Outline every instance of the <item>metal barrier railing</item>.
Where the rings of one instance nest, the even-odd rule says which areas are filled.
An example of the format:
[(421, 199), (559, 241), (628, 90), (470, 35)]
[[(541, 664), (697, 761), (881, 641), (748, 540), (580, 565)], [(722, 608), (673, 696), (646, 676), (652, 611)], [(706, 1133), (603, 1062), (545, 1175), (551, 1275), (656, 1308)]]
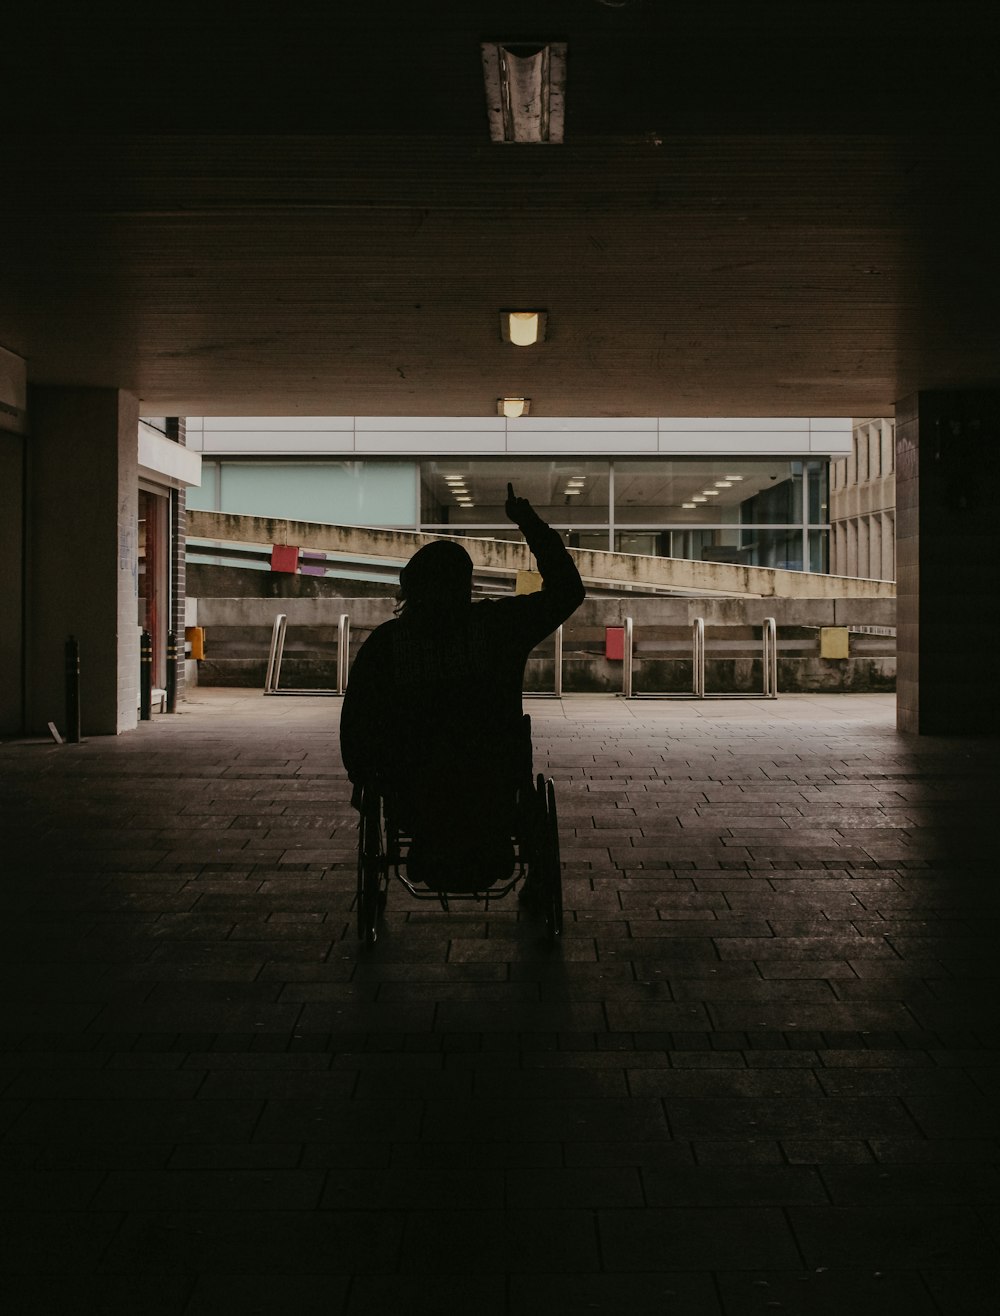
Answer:
[(263, 694), (268, 695), (317, 696), (336, 697), (342, 696), (346, 690), (350, 660), (350, 623), (348, 613), (339, 616), (336, 663), (336, 689), (280, 687), (280, 680), (287, 630), (287, 614), (278, 614), (274, 621), (264, 685)]
[(626, 698), (675, 699), (706, 699), (777, 698), (777, 643), (776, 622), (773, 617), (764, 618), (762, 626), (761, 648), (763, 675), (763, 691), (707, 692), (705, 679), (706, 663), (705, 623), (702, 617), (695, 618), (692, 624), (692, 687), (690, 691), (635, 693), (633, 672), (635, 643), (633, 617), (625, 617), (622, 696)]
[(713, 699), (743, 699), (756, 698), (777, 699), (777, 645), (776, 622), (773, 617), (763, 618), (761, 640), (762, 676), (762, 690), (756, 691), (709, 692), (702, 697)]
[(554, 687), (552, 691), (524, 691), (524, 697), (547, 698), (561, 698), (563, 691), (563, 627), (561, 624), (554, 633), (554, 652), (553, 656), (554, 668)]
[(692, 624), (692, 687), (690, 691), (665, 692), (635, 692), (633, 680), (634, 652), (634, 618), (626, 616), (624, 628), (623, 676), (622, 695), (627, 698), (684, 699), (704, 699), (704, 619), (696, 617)]

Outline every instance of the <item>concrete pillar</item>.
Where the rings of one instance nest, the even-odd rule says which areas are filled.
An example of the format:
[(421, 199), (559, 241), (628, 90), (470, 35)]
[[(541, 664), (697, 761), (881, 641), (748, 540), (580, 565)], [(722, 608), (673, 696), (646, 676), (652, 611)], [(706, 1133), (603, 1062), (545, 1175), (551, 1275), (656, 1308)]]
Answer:
[(921, 392), (897, 404), (896, 427), (897, 725), (901, 731), (929, 734), (996, 733), (1000, 726), (1000, 610), (997, 606), (997, 575), (995, 531), (995, 492), (1000, 471), (1000, 391)]
[(21, 435), (8, 432), (0, 424), (0, 619), (0, 735), (21, 733), (23, 720), (23, 486), (24, 439)]
[(79, 639), (81, 660), (81, 717), (83, 734), (113, 734), (135, 727), (139, 658), (137, 623), (137, 466), (138, 402), (132, 395), (112, 389), (38, 387), (30, 390), (27, 489), (26, 717), (28, 733), (42, 734), (49, 719), (61, 727), (65, 717), (64, 645), (70, 634)]

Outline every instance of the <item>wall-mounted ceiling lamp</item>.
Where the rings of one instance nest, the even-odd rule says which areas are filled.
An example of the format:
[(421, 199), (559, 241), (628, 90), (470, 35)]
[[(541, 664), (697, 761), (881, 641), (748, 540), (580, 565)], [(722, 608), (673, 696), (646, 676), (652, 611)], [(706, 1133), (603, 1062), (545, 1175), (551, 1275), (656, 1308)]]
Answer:
[(511, 419), (523, 417), (530, 413), (531, 399), (522, 397), (502, 397), (497, 399), (497, 411), (499, 415)]
[(502, 310), (500, 316), (501, 336), (505, 342), (521, 347), (531, 346), (544, 341), (547, 317), (547, 312), (543, 310)]
[(485, 42), (481, 47), (484, 81), (491, 140), (501, 143), (561, 143), (563, 139), (565, 110), (566, 63), (566, 43)]

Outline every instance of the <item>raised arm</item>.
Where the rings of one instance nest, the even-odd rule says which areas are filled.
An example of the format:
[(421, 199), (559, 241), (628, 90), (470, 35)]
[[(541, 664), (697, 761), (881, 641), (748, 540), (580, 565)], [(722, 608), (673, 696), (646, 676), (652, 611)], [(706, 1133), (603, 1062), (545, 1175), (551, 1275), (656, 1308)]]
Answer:
[(524, 613), (526, 625), (532, 644), (537, 643), (569, 618), (585, 599), (585, 591), (577, 567), (565, 546), (559, 533), (547, 525), (536, 513), (527, 499), (517, 497), (509, 482), (505, 510), (507, 515), (521, 530), (536, 561), (542, 578), (542, 590), (538, 593), (521, 597), (518, 601)]

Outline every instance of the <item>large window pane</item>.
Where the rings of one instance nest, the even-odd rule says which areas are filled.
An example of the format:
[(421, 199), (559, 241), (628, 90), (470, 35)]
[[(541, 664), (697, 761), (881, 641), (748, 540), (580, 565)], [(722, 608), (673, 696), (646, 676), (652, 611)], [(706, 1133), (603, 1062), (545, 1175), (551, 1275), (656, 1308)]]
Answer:
[(218, 496), (219, 476), (219, 463), (203, 460), (201, 467), (202, 482), (200, 486), (191, 486), (187, 488), (186, 509), (194, 511), (199, 510), (214, 511), (219, 510)]
[(748, 529), (742, 534), (741, 559), (746, 564), (779, 569), (803, 570), (803, 538), (801, 530), (796, 528), (787, 530)]
[(615, 532), (616, 551), (628, 554), (651, 555), (713, 562), (742, 563), (749, 561), (741, 545), (742, 535), (741, 530), (703, 529), (642, 530), (638, 528)]
[(828, 467), (826, 462), (807, 462), (806, 467), (808, 482), (808, 519), (811, 524), (825, 524), (829, 521), (828, 506)]
[(550, 524), (563, 527), (606, 525), (608, 521), (609, 462), (568, 459), (515, 459), (509, 458), (492, 460), (465, 458), (428, 460), (421, 463), (421, 521), (424, 526), (503, 525), (506, 521), (504, 509), (508, 481), (513, 483), (517, 495), (528, 498), (541, 517)]
[(619, 460), (615, 462), (614, 520), (617, 526), (633, 525), (738, 524), (747, 522), (802, 523), (802, 463), (769, 458), (757, 459), (723, 459), (651, 460)]
[(413, 527), (416, 522), (416, 465), (408, 462), (374, 462), (370, 460), (314, 463), (226, 462), (222, 468), (221, 510), (229, 512), (337, 524), (383, 527)]
[(824, 573), (828, 572), (829, 552), (829, 531), (809, 531), (809, 550), (810, 556), (809, 571), (819, 573)]

